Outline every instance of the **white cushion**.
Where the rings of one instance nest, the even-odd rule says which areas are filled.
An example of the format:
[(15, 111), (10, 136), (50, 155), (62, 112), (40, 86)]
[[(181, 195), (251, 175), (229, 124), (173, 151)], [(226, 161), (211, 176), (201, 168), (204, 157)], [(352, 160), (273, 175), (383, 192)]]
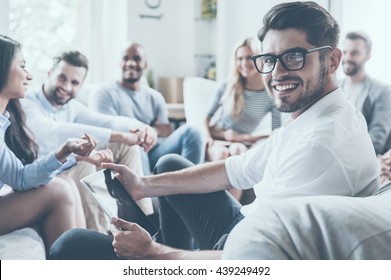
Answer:
[(218, 83), (215, 81), (199, 77), (186, 77), (183, 84), (184, 106), (186, 121), (186, 123), (196, 127), (201, 131), (205, 133), (204, 125), (204, 121), (206, 116), (209, 102), (214, 93), (217, 89)]
[[(46, 259), (45, 247), (44, 243), (40, 235), (35, 228), (24, 228), (4, 235), (0, 235), (0, 259), (5, 260), (9, 260), (26, 259), (30, 260), (37, 259)], [(10, 193), (13, 190), (8, 185), (4, 185), (0, 190), (0, 196)]]
[(261, 206), (255, 214), (242, 220), (230, 233), (224, 248), (223, 258), (228, 259), (391, 259), (391, 202), (391, 190), (389, 189), (385, 192), (378, 195), (364, 198), (335, 196), (323, 196), (301, 197), (287, 199)]
[(44, 243), (40, 235), (35, 229), (31, 228), (24, 228), (7, 234), (0, 236), (0, 259), (5, 260), (43, 260), (46, 258), (45, 247)]

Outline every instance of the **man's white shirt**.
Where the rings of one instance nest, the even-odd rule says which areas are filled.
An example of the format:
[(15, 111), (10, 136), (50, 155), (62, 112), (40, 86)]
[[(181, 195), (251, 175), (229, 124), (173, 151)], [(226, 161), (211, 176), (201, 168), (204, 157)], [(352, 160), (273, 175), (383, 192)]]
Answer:
[(379, 168), (373, 146), (367, 131), (366, 122), (361, 113), (347, 102), (339, 88), (324, 97), (295, 119), (290, 119), (285, 126), (277, 131), (264, 143), (255, 147), (242, 155), (228, 158), (225, 164), (229, 180), (232, 186), (239, 189), (246, 189), (254, 187), (256, 199), (253, 203), (242, 208), (242, 214), (247, 215), (255, 211), (256, 207), (264, 200), (277, 199), (299, 196), (320, 195), (364, 196), (374, 193), (379, 187)]

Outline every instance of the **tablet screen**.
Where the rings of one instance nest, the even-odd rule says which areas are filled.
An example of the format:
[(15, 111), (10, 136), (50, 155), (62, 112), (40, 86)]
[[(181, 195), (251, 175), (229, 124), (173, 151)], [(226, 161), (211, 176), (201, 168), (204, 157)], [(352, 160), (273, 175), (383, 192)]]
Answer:
[(141, 209), (110, 170), (104, 169), (86, 177), (81, 180), (82, 184), (87, 188), (103, 210), (110, 219), (116, 214), (113, 213), (112, 207), (110, 208), (107, 202), (111, 198), (116, 200), (117, 204), (121, 204), (124, 209), (132, 212), (132, 216), (136, 216), (138, 224), (149, 232), (153, 237), (158, 232), (157, 228)]

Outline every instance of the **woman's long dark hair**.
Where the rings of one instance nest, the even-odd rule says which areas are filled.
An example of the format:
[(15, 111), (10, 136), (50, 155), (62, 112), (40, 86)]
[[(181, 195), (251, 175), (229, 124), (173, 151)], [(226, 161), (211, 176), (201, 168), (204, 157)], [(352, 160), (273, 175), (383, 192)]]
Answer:
[[(11, 124), (6, 131), (5, 136), (5, 143), (14, 154), (21, 160), (24, 165), (32, 162), (37, 158), (38, 152), (38, 146), (31, 137), (32, 133), (27, 128), (25, 124), (25, 115), (18, 99), (11, 99), (7, 105), (6, 109), (10, 115), (9, 121), (10, 119)], [(6, 85), (11, 65), (16, 53), (21, 47), (19, 43), (5, 36), (0, 35), (0, 92)]]

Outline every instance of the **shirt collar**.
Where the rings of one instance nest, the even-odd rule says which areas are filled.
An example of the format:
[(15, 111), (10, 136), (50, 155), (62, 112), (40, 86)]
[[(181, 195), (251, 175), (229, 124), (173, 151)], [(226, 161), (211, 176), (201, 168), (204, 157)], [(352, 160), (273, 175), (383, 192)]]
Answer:
[(300, 115), (299, 117), (295, 119), (289, 118), (286, 123), (285, 128), (291, 128), (293, 129), (297, 126), (302, 127), (312, 121), (317, 119), (323, 112), (327, 108), (335, 106), (339, 106), (347, 102), (340, 88), (335, 89), (335, 90), (323, 97), (314, 104)]
[(9, 118), (10, 116), (8, 111), (6, 111), (2, 114), (0, 114), (0, 130), (4, 132), (5, 132), (8, 127), (9, 127), (11, 123), (10, 124)]

